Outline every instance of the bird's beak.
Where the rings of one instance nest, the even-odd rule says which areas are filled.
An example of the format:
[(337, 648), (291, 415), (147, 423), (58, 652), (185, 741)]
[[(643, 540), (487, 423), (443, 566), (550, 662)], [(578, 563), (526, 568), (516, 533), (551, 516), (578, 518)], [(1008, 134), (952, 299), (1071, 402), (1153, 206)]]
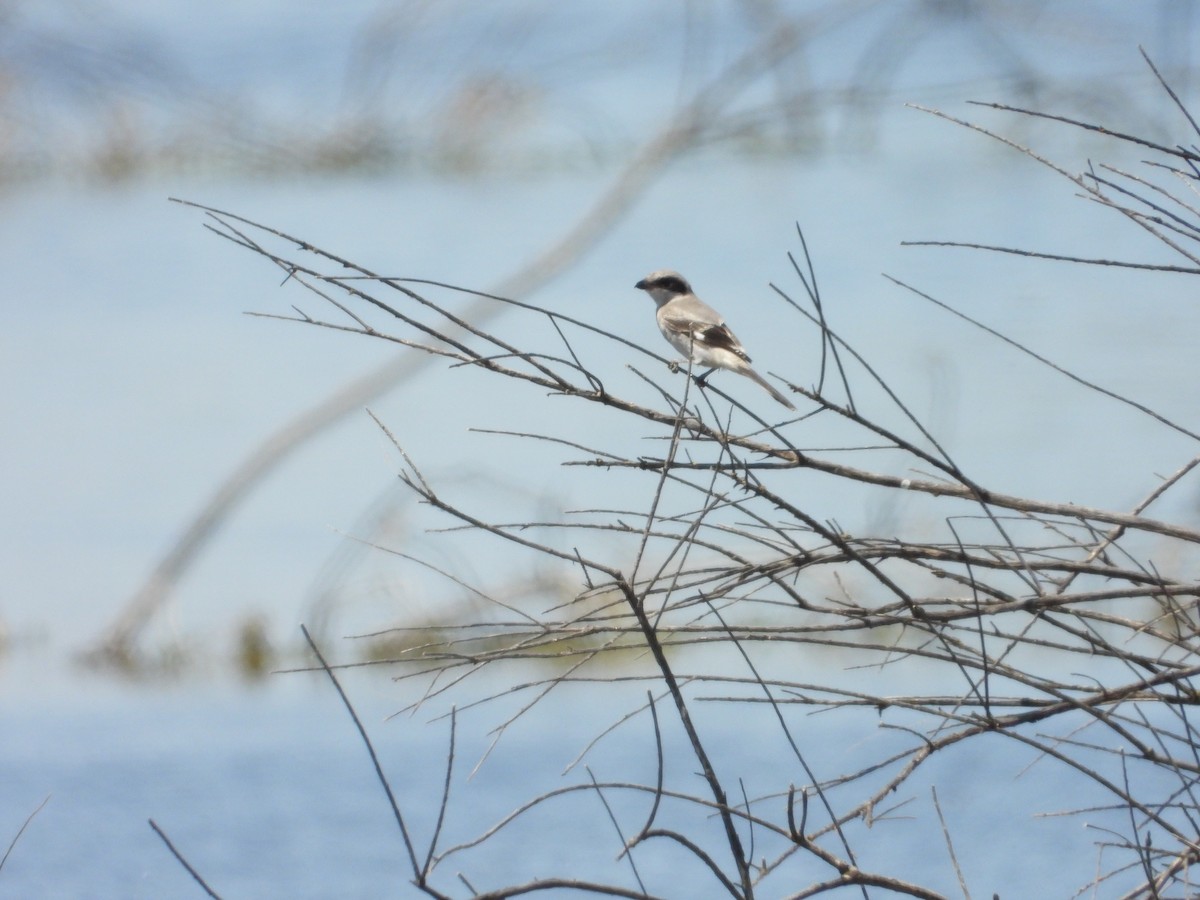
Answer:
[(645, 279), (641, 279), (634, 285), (636, 289), (641, 289), (645, 290), (647, 287), (647, 283)]

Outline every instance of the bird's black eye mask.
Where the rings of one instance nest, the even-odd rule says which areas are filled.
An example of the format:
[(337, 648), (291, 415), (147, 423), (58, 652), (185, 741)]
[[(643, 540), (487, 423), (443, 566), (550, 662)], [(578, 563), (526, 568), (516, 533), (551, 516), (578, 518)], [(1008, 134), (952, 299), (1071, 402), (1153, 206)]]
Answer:
[(690, 292), (690, 288), (682, 279), (672, 276), (667, 276), (657, 280), (652, 286), (664, 289), (672, 293), (686, 294)]

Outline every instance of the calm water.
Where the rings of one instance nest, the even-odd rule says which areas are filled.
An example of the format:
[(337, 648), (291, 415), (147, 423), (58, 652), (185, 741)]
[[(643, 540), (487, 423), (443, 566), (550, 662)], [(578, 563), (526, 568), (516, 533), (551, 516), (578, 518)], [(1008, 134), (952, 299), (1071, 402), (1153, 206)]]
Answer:
[[(464, 178), (400, 175), (274, 180), (189, 177), (111, 186), (42, 182), (7, 193), (0, 218), (0, 270), (5, 271), (5, 327), (0, 330), (0, 413), (6, 423), (0, 478), (0, 616), (15, 640), (0, 673), (0, 847), (49, 794), (0, 876), (0, 898), (199, 896), (145, 822), (152, 817), (225, 897), (408, 897), (406, 855), (363, 748), (327, 685), (305, 675), (277, 675), (253, 686), (197, 675), (157, 687), (80, 674), (64, 661), (104, 627), (211, 490), (264, 435), (392, 353), (390, 347), (240, 315), (246, 310), (284, 313), (307, 297), (278, 287), (276, 271), (203, 231), (201, 215), (166, 202), (170, 194), (220, 206), (281, 228), (381, 271), (487, 288), (553, 241), (608, 184), (611, 171)], [(936, 429), (965, 470), (996, 489), (1127, 509), (1195, 452), (1184, 440), (1045, 371), (888, 284), (885, 271), (964, 308), (1084, 375), (1195, 425), (1194, 352), (1200, 309), (1182, 276), (1151, 276), (900, 246), (901, 240), (954, 238), (1113, 258), (1163, 257), (1129, 226), (1073, 197), (1072, 185), (961, 130), (898, 106), (878, 118), (878, 142), (801, 159), (694, 159), (669, 171), (602, 242), (533, 300), (598, 322), (651, 347), (659, 340), (634, 281), (652, 269), (675, 266), (728, 315), (766, 369), (811, 383), (813, 336), (772, 297), (767, 281), (796, 288), (787, 259), (798, 220), (805, 228), (832, 321)], [(314, 616), (320, 587), (338, 585), (337, 634), (441, 614), (452, 591), (388, 557), (360, 558), (340, 582), (346, 534), (395, 482), (395, 455), (364, 414), (352, 416), (284, 464), (235, 515), (177, 592), (154, 635), (226, 653), (242, 616), (263, 615), (276, 641), (294, 641), (294, 622)], [(1036, 819), (998, 832), (993, 811), (1018, 802), (1035, 813), (1079, 806), (1081, 785), (997, 740), (939, 760), (912, 783), (901, 817), (855, 835), (865, 863), (956, 893), (944, 847), (929, 845), (933, 782), (953, 827), (986, 851), (960, 854), (975, 896), (1065, 896), (1094, 874), (1097, 836), (1075, 819)], [(429, 478), (513, 519), (521, 511), (643, 504), (641, 486), (564, 469), (560, 452), (468, 433), (468, 427), (550, 431), (590, 445), (641, 446), (642, 434), (578, 408), (434, 368), (373, 404)], [(538, 791), (587, 780), (581, 769), (559, 775), (594, 735), (640, 701), (642, 689), (562, 691), (513, 728), (472, 777), (506, 705), (462, 716), (453, 806), (442, 845), (468, 838)], [(549, 804), (520, 829), (442, 864), (442, 888), (454, 892), (459, 870), (481, 889), (552, 872), (599, 877), (611, 872), (619, 843), (591, 793)], [(428, 714), (387, 719), (412, 700), (407, 687), (377, 676), (348, 682), (412, 822), (419, 851), (427, 845), (444, 772), (447, 724)], [(261, 4), (228, 27), (169, 14), (146, 23), (202, 72), (245, 66), (281, 17)], [(702, 705), (701, 726), (729, 778), (746, 777), (749, 794), (802, 777), (766, 723), (760, 732), (719, 705)], [(801, 748), (820, 776), (890, 745), (874, 713), (859, 717), (795, 717)], [(529, 562), (493, 548), (439, 544), (401, 500), (405, 549), (460, 564), (475, 582), (524, 578)], [(648, 726), (640, 719), (588, 757), (598, 780), (652, 782), (654, 750)], [(291, 16), (261, 66), (326, 46), (344, 16)], [(320, 59), (295, 79), (264, 80), (259, 102), (284, 110), (310, 87), (318, 105), (335, 103), (327, 73), (338, 60)], [(711, 885), (685, 880), (694, 868), (664, 849), (638, 858), (649, 887), (671, 897), (705, 896)], [(809, 509), (852, 528), (880, 514), (871, 498), (816, 484)], [(580, 338), (577, 349), (620, 391), (640, 389), (609, 349)], [(1076, 168), (1100, 149), (1038, 129), (1021, 132)], [(910, 97), (974, 116), (961, 102), (980, 93), (944, 87)], [(632, 141), (655, 116), (652, 104), (613, 121)], [(1180, 492), (1157, 515), (1192, 521), (1195, 493)], [(695, 791), (694, 766), (676, 743), (670, 777)], [(772, 893), (822, 874), (799, 859)], [(640, 825), (644, 804), (613, 798), (626, 829)], [(1131, 38), (1126, 71), (1142, 72)], [(630, 90), (617, 76), (597, 94)]]
[[(282, 676), (250, 689), (233, 685), (91, 692), (52, 699), (39, 706), (5, 704), (0, 793), (6, 835), (49, 794), (0, 876), (0, 897), (151, 897), (199, 895), (191, 880), (146, 824), (152, 817), (217, 892), (228, 897), (418, 896), (408, 884), (407, 855), (365, 751), (329, 688), (307, 676)], [(935, 783), (971, 888), (1013, 896), (1065, 896), (1089, 874), (1095, 852), (1078, 819), (1030, 819), (1025, 827), (995, 830), (999, 810), (1057, 810), (1076, 803), (1079, 784), (1000, 738), (934, 761), (908, 785), (895, 812), (879, 808), (874, 826), (847, 829), (861, 863), (954, 894), (956, 882), (943, 845), (928, 843), (936, 832), (929, 786)], [(439, 848), (471, 839), (539, 792), (589, 783), (584, 769), (563, 770), (604, 727), (638, 704), (638, 691), (569, 689), (517, 723), (473, 775), (490, 740), (483, 732), (501, 718), (494, 711), (461, 715), (451, 805)], [(552, 873), (635, 885), (625, 868), (612, 866), (620, 845), (593, 792), (578, 792), (550, 801), (481, 847), (454, 855), (436, 871), (441, 887), (454, 893), (459, 871), (481, 890)], [(449, 725), (427, 715), (386, 719), (396, 708), (398, 690), (383, 678), (348, 678), (347, 684), (402, 806), (420, 855), (429, 844), (445, 771)], [(700, 703), (697, 721), (723, 774), (741, 778), (749, 795), (804, 777), (767, 720), (751, 709), (734, 717)], [(791, 723), (807, 762), (821, 776), (876, 757), (904, 739), (880, 730), (875, 712), (858, 715), (794, 716)], [(643, 716), (602, 742), (584, 759), (598, 781), (654, 784), (655, 751), (649, 723)], [(701, 870), (668, 846), (650, 843), (636, 857), (648, 888), (668, 897), (707, 896), (713, 891)], [(694, 762), (667, 725), (668, 788), (702, 791)], [(816, 862), (799, 857), (769, 883), (768, 896), (787, 892), (822, 874)], [(606, 792), (627, 835), (646, 819), (649, 797)], [(713, 823), (685, 815), (667, 802), (657, 820), (719, 844)], [(772, 856), (770, 837), (758, 834), (759, 853)], [(1108, 818), (1096, 812), (1089, 822), (1103, 825)]]

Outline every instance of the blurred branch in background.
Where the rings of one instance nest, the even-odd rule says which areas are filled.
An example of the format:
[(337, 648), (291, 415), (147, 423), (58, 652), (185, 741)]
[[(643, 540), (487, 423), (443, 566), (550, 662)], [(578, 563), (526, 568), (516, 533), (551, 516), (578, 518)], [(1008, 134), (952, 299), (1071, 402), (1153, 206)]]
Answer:
[[(720, 121), (723, 110), (745, 90), (796, 50), (813, 33), (793, 22), (780, 23), (678, 111), (674, 118), (630, 160), (599, 199), (558, 241), (495, 289), (501, 295), (521, 297), (536, 291), (574, 263), (613, 226), (660, 172), (675, 159), (701, 143), (711, 127)], [(267, 438), (222, 484), (159, 563), (89, 655), (92, 660), (129, 665), (136, 661), (136, 639), (165, 601), (173, 587), (239, 501), (290, 454), (320, 432), (426, 366), (430, 359), (425, 355), (402, 353), (394, 360), (344, 387)], [(466, 318), (481, 325), (502, 309), (498, 306), (481, 300), (466, 312)]]

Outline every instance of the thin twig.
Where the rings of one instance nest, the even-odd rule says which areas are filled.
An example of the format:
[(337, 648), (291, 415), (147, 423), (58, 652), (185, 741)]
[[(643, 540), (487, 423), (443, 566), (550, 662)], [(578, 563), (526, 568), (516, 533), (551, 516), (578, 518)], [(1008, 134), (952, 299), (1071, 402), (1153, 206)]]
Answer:
[(350, 716), (369, 755), (378, 780), (384, 790), (403, 840), (415, 879), (422, 885), (426, 870), (418, 862), (417, 856), (400, 808), (371, 741), (354, 708), (334, 672), (327, 662), (305, 625), (301, 624), (300, 628), (305, 640), (317, 659), (321, 667), (335, 688), (342, 703)]
[(186, 859), (176, 847), (166, 834), (153, 819), (149, 819), (148, 823), (152, 829), (162, 841), (169, 851), (201, 887), (207, 895), (215, 900), (220, 900), (220, 895), (213, 890), (199, 873)]
[(2, 871), (14, 848), (26, 830), (33, 820), (47, 804), (51, 798), (48, 794), (39, 805), (26, 817), (8, 845), (2, 857), (0, 857), (0, 871)]

